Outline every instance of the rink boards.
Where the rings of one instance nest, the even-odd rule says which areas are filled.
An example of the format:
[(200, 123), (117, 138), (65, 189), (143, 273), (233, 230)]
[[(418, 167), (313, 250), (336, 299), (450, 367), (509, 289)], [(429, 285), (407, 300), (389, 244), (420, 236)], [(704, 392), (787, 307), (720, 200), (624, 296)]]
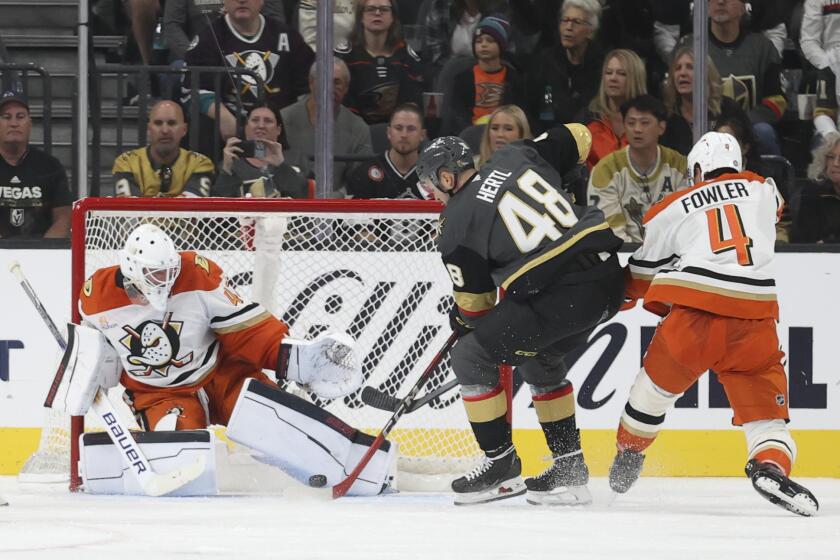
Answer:
[[(840, 476), (840, 376), (838, 372), (837, 319), (840, 313), (836, 287), (840, 278), (840, 253), (783, 253), (778, 256), (777, 275), (781, 313), (779, 332), (790, 380), (791, 425), (800, 448), (796, 471), (802, 476)], [(12, 276), (4, 271), (0, 276), (3, 304), (0, 332), (0, 474), (14, 474), (36, 446), (43, 417), (41, 405), (59, 355), (55, 343)], [(593, 334), (588, 348), (573, 365), (570, 374), (577, 391), (577, 416), (583, 432), (584, 447), (594, 474), (604, 474), (613, 453), (614, 431), (645, 347), (652, 334), (658, 318), (638, 308), (622, 314)], [(651, 450), (646, 467), (651, 474), (682, 476), (740, 476), (746, 452), (742, 434), (731, 426), (731, 415), (721, 388), (713, 376), (705, 375), (668, 416), (665, 430)], [(19, 260), (45, 306), (59, 323), (66, 321), (70, 313), (69, 250), (5, 250), (0, 253), (0, 264), (5, 270), (13, 259)], [(515, 437), (528, 473), (541, 468), (540, 459), (547, 454), (526, 388), (520, 388), (513, 398)], [(426, 430), (426, 441), (433, 441), (436, 431), (464, 430), (465, 424), (447, 425), (432, 414), (429, 426), (411, 426), (409, 430)], [(441, 407), (439, 418), (464, 418), (444, 408), (462, 406), (454, 399), (448, 399)]]

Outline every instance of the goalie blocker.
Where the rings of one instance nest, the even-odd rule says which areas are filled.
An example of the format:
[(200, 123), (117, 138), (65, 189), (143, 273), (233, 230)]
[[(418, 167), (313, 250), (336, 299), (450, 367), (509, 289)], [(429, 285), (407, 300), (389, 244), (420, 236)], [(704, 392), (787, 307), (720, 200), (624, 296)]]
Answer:
[[(227, 427), (227, 438), (260, 453), (255, 459), (278, 467), (303, 484), (307, 484), (314, 475), (326, 476), (326, 486), (331, 487), (345, 479), (373, 443), (374, 438), (350, 426), (332, 414), (305, 400), (250, 378), (243, 386)], [(370, 496), (379, 494), (394, 482), (393, 478), (396, 471), (397, 445), (386, 440), (361, 473), (346, 495), (353, 496)]]

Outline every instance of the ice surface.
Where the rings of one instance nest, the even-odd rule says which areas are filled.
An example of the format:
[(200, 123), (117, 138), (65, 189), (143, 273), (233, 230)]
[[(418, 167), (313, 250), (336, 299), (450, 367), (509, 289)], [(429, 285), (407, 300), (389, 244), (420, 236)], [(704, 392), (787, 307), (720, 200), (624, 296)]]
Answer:
[(172, 558), (232, 559), (279, 558), (285, 559), (492, 560), (573, 560), (602, 559), (627, 560), (810, 559), (840, 559), (840, 479), (800, 479), (820, 499), (821, 511), (815, 518), (801, 518), (774, 506), (759, 497), (746, 478), (709, 479), (643, 478), (630, 492), (606, 506), (611, 493), (603, 477), (589, 482), (596, 503), (590, 506), (575, 508), (529, 506), (522, 497), (488, 506), (454, 507), (448, 494), (401, 494), (372, 498), (346, 498), (336, 501), (316, 501), (301, 497), (230, 495), (208, 498), (151, 498), (70, 494), (62, 487), (19, 485), (13, 477), (0, 477), (0, 492), (12, 505), (0, 509), (0, 560), (73, 558), (114, 560)]

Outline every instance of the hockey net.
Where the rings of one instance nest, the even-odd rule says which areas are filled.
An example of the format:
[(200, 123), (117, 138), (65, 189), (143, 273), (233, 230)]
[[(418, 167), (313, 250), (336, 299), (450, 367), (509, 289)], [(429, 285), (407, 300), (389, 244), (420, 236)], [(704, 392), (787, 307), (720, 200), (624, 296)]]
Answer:
[[(365, 383), (394, 396), (404, 396), (449, 335), (447, 312), (451, 305), (451, 283), (435, 247), (439, 206), (433, 202), (407, 201), (299, 201), (263, 199), (180, 199), (85, 199), (75, 205), (73, 219), (73, 305), (85, 278), (101, 267), (118, 264), (118, 253), (130, 231), (142, 223), (156, 223), (172, 237), (179, 250), (194, 250), (218, 263), (242, 297), (259, 302), (289, 326), (291, 336), (308, 339), (328, 330), (343, 329), (357, 340)], [(451, 390), (401, 420), (389, 438), (399, 443), (399, 479), (407, 474), (449, 477), (471, 468), (480, 453), (471, 432), (457, 390)], [(81, 419), (74, 419), (72, 431), (67, 431), (67, 419), (53, 414), (43, 433), (41, 448), (27, 468), (35, 470), (61, 465), (66, 472), (69, 449), (71, 486), (80, 484), (76, 471), (78, 433), (83, 429)], [(355, 427), (376, 434), (391, 414), (370, 407), (361, 402), (360, 391), (332, 402), (308, 397)], [(426, 392), (447, 382), (453, 375), (447, 358), (426, 386)]]

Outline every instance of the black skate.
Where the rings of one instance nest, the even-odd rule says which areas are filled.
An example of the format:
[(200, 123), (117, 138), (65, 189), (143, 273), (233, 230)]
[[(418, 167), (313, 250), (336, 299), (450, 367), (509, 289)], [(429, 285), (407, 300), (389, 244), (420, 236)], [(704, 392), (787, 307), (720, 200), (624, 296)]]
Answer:
[(759, 462), (753, 459), (748, 462), (745, 468), (745, 472), (750, 479), (755, 490), (763, 497), (772, 503), (793, 513), (804, 516), (812, 516), (817, 513), (819, 506), (817, 499), (809, 490), (790, 479), (782, 473), (780, 469), (771, 463)]
[(581, 451), (572, 454), (553, 458), (553, 462), (551, 466), (538, 476), (525, 479), (525, 485), (527, 489), (527, 502), (536, 505), (584, 505), (592, 502), (592, 497), (586, 485), (589, 479), (589, 472)]
[(641, 473), (645, 456), (641, 453), (629, 450), (621, 450), (617, 454), (609, 470), (609, 483), (612, 490), (617, 493), (626, 493), (638, 479)]
[(521, 461), (512, 446), (508, 451), (500, 456), (491, 459), (485, 456), (481, 463), (464, 476), (453, 481), (451, 486), (455, 494), (454, 505), (467, 505), (485, 503), (519, 496), (525, 493), (526, 488), (520, 476), (521, 472)]

